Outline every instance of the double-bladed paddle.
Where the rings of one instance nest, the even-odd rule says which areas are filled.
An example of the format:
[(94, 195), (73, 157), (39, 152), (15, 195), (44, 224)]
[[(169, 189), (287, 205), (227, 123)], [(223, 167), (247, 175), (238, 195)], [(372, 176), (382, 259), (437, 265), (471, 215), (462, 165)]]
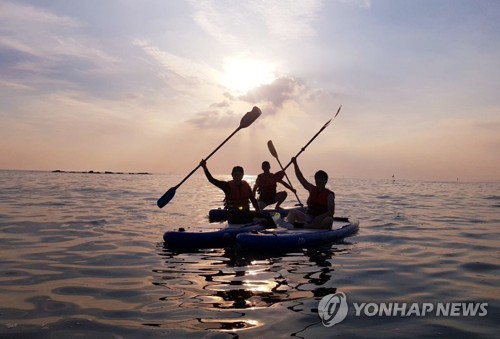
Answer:
[[(296, 159), (302, 152), (306, 151), (305, 150), (312, 141), (322, 132), (339, 113), (341, 109), (342, 105), (341, 105), (336, 113), (334, 117), (327, 121), (322, 127), (312, 138), (304, 147), (302, 147), (295, 157)], [(283, 169), (284, 172), (292, 163), (292, 161), (290, 161)]]
[[(286, 178), (288, 183), (292, 188), (293, 190), (293, 185), (292, 185), (290, 180), (285, 171), (280, 161), (276, 150), (271, 139), (267, 142), (268, 148), (273, 157), (276, 158), (277, 161), (283, 173)], [(301, 205), (299, 206), (303, 206), (296, 192), (296, 190), (294, 193), (298, 202)]]
[[(228, 137), (211, 153), (204, 159), (207, 160), (218, 150), (235, 134), (241, 129), (245, 128), (251, 125), (262, 113), (258, 107), (254, 106), (252, 110), (244, 115), (241, 120), (238, 128)], [(179, 184), (175, 186), (170, 188), (157, 202), (158, 207), (162, 208), (169, 203), (171, 199), (175, 196), (176, 191), (197, 169), (201, 166), (199, 165), (191, 171)]]

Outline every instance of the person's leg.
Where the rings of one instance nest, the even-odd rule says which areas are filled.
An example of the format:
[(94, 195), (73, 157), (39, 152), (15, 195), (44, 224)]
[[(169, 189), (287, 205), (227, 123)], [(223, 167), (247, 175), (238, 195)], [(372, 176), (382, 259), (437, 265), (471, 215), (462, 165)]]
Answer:
[(269, 205), (264, 201), (262, 200), (258, 200), (258, 204), (261, 211), (262, 210)]
[[(318, 224), (308, 224), (307, 226), (308, 228), (321, 229), (331, 229), (333, 224), (333, 218), (331, 217), (326, 217)], [(306, 222), (308, 222), (308, 221), (306, 217)]]
[(302, 223), (302, 225), (305, 221), (305, 212), (300, 208), (296, 208), (298, 209), (293, 209), (288, 212), (287, 218), (287, 222), (294, 224), (295, 223)]
[(331, 229), (333, 225), (333, 217), (327, 217), (323, 219), (321, 223), (322, 229)]
[(276, 196), (276, 200), (277, 204), (276, 203), (275, 209), (280, 209), (281, 204), (284, 202), (287, 196), (287, 192), (285, 191), (279, 191), (281, 192), (277, 192)]

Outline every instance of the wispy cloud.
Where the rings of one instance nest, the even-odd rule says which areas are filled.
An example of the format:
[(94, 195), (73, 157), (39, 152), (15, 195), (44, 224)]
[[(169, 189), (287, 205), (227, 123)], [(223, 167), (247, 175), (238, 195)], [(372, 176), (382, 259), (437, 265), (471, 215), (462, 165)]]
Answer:
[(270, 34), (280, 39), (289, 40), (297, 40), (306, 37), (312, 36), (316, 34), (314, 27), (317, 18), (323, 5), (323, 1), (319, 0), (299, 1), (289, 0), (287, 1), (258, 1), (252, 2), (248, 5), (256, 14), (262, 16), (267, 27), (268, 27)]
[(361, 8), (367, 8), (365, 9), (371, 8), (371, 0), (339, 0), (340, 2), (345, 3), (351, 4), (357, 6)]
[(46, 10), (27, 5), (22, 5), (9, 2), (2, 2), (0, 5), (0, 19), (5, 23), (9, 23), (9, 25), (15, 24), (19, 30), (29, 29), (24, 23), (28, 22), (32, 24), (36, 24), (49, 25), (54, 28), (61, 27), (78, 27), (82, 25), (80, 21), (76, 19), (68, 17), (56, 15)]
[(0, 80), (0, 87), (6, 90), (10, 89), (12, 90), (16, 90), (31, 91), (34, 89), (30, 86), (24, 85), (12, 82)]
[(199, 113), (192, 118), (187, 121), (189, 123), (203, 129), (210, 128), (220, 128), (224, 129), (233, 126), (237, 126), (237, 118), (233, 111), (207, 110)]
[(0, 30), (2, 33), (0, 40), (0, 47), (3, 53), (8, 51), (20, 54), (28, 54), (40, 58), (54, 59), (55, 56), (63, 54), (70, 54), (72, 48), (68, 48), (68, 42), (76, 38), (68, 38), (78, 29), (83, 27), (83, 23), (76, 19), (62, 16), (58, 16), (43, 9), (39, 9), (31, 6), (14, 4), (8, 3), (0, 3), (0, 19), (2, 23)]
[(168, 72), (175, 76), (180, 80), (184, 80), (185, 82), (196, 83), (205, 82), (210, 83), (217, 78), (217, 71), (208, 65), (197, 62), (188, 58), (184, 58), (169, 52), (162, 50), (146, 41), (136, 40), (132, 43), (141, 48), (161, 66), (163, 70)]
[(26, 86), (43, 91), (52, 86), (44, 86), (44, 83), (73, 83), (75, 88), (83, 85), (82, 77), (89, 78), (82, 72), (100, 70), (104, 72), (109, 66), (118, 64), (121, 60), (109, 53), (99, 40), (84, 34), (85, 23), (77, 19), (56, 15), (46, 10), (30, 6), (5, 2), (0, 4), (0, 20), (2, 21), (0, 43), (0, 67), (5, 81), (22, 87)]
[(195, 10), (193, 17), (197, 24), (210, 35), (217, 39), (220, 42), (227, 44), (234, 44), (238, 40), (234, 34), (228, 29), (228, 25), (234, 20), (241, 22), (244, 22), (240, 15), (232, 10), (229, 4), (220, 2), (218, 7), (216, 2), (210, 1), (190, 1), (191, 4)]
[(314, 24), (323, 4), (321, 0), (296, 1), (292, 0), (274, 1), (232, 1), (206, 1), (194, 1), (190, 2), (195, 11), (193, 16), (198, 25), (210, 35), (225, 44), (237, 44), (242, 38), (263, 33), (282, 40), (296, 40), (305, 37), (315, 35)]

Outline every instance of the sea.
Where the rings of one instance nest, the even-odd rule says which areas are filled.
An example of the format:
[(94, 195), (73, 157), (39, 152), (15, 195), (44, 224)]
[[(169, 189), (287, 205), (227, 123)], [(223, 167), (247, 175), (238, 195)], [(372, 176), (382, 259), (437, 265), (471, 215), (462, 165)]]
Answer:
[[(457, 338), (498, 338), (500, 331), (500, 182), (450, 182), (380, 179), (331, 178), (327, 186), (336, 192), (336, 216), (356, 218), (361, 223), (358, 234), (331, 245), (289, 253), (268, 255), (264, 253), (242, 254), (232, 248), (202, 250), (182, 253), (169, 251), (162, 240), (164, 232), (182, 227), (190, 231), (208, 231), (225, 227), (224, 223), (209, 223), (207, 216), (210, 209), (221, 207), (222, 192), (207, 182), (202, 173), (196, 173), (178, 188), (173, 199), (162, 210), (156, 206), (157, 198), (184, 179), (182, 175), (152, 174), (80, 173), (1, 170), (0, 175), (0, 338), (288, 338), (365, 338), (380, 337), (403, 338), (428, 337)], [(339, 314), (340, 304), (325, 304), (341, 295), (346, 303), (346, 315)], [(300, 200), (306, 201), (307, 193), (292, 179)], [(299, 202), (290, 194), (284, 206), (293, 207)], [(253, 183), (256, 176), (246, 176), (245, 180)], [(228, 179), (227, 175), (215, 175), (220, 180)]]

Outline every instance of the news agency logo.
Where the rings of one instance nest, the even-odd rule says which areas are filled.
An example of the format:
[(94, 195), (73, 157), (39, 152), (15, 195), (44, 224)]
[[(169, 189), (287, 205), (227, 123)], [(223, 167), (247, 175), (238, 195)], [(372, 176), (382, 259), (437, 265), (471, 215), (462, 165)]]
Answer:
[[(457, 302), (447, 303), (353, 303), (354, 311), (353, 315), (358, 317), (363, 316), (371, 317), (376, 316), (401, 317), (422, 317), (426, 316), (447, 317), (485, 317), (488, 313), (488, 303)], [(324, 327), (330, 327), (343, 321), (347, 316), (349, 309), (347, 301), (347, 296), (341, 292), (327, 295), (320, 300), (318, 307), (318, 314), (322, 321)]]
[(341, 292), (336, 293), (328, 295), (322, 298), (318, 306), (318, 311), (319, 315), (322, 320), (324, 326), (329, 327), (341, 322), (346, 318), (348, 311), (347, 298), (345, 294)]

